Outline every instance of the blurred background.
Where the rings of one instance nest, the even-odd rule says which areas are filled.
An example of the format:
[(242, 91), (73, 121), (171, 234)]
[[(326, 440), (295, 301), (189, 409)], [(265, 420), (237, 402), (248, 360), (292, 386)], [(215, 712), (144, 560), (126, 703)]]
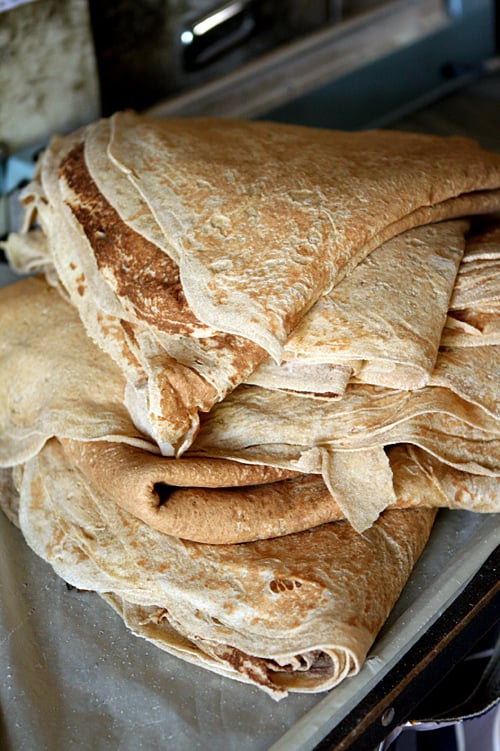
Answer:
[(207, 0), (0, 0), (0, 139), (11, 152), (44, 139), (55, 130), (68, 130), (97, 116), (125, 108), (141, 110), (154, 107), (158, 112), (262, 117), (349, 129), (388, 123), (497, 67), (499, 41), (497, 0), (231, 0), (225, 3)]
[[(15, 223), (16, 200), (8, 201), (20, 183), (31, 175), (35, 156), (53, 132), (67, 132), (98, 117), (127, 108), (159, 115), (208, 115), (259, 118), (342, 129), (393, 127), (476, 136), (485, 147), (498, 150), (500, 41), (499, 0), (231, 0), (225, 2), (213, 0), (0, 0), (0, 239)], [(466, 98), (447, 99), (468, 87)], [(434, 102), (445, 103), (436, 111), (431, 108)]]

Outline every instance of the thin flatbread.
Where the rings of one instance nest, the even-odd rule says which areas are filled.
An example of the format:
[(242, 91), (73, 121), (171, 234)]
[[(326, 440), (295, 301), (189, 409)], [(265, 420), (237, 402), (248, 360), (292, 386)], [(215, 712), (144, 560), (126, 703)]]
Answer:
[(441, 345), (447, 347), (500, 346), (500, 311), (494, 312), (485, 312), (470, 309), (453, 313), (448, 316), (441, 340)]
[(460, 471), (438, 460), (427, 452), (410, 445), (399, 445), (390, 450), (390, 454), (394, 477), (394, 484), (398, 507), (413, 507), (417, 498), (424, 499), (422, 503), (446, 508), (466, 510), (477, 513), (500, 513), (500, 478), (474, 474)]
[[(51, 259), (51, 283), (58, 285), (78, 310), (88, 335), (114, 359), (127, 380), (126, 405), (138, 429), (152, 439), (166, 456), (181, 456), (193, 442), (201, 417), (249, 376), (269, 352), (278, 362), (288, 335), (312, 305), (378, 245), (408, 228), (439, 220), (497, 209), (500, 204), (500, 160), (466, 140), (377, 132), (362, 134), (337, 133), (275, 124), (212, 120), (157, 120), (123, 113), (64, 138), (54, 138), (42, 157), (33, 186), (26, 192), (27, 215), (38, 220), (47, 236)], [(339, 395), (341, 382), (319, 391)], [(26, 260), (33, 267), (33, 249), (26, 249)], [(17, 240), (16, 263), (20, 264), (22, 253)]]
[(445, 347), (482, 347), (491, 345), (496, 346), (500, 345), (500, 220), (490, 217), (481, 222), (477, 222), (467, 240), (466, 249), (458, 274), (448, 316), (441, 343)]
[[(198, 411), (205, 411), (251, 371), (266, 354), (248, 340), (215, 333), (195, 319), (183, 300), (176, 266), (163, 252), (140, 235), (127, 229), (99, 193), (86, 173), (82, 159), (81, 133), (66, 139), (54, 139), (44, 155), (40, 171), (40, 178), (45, 198), (37, 207), (37, 216), (48, 238), (51, 258), (59, 283), (79, 312), (89, 336), (98, 342), (123, 370), (128, 383), (127, 398), (129, 408), (139, 428), (153, 437), (165, 454), (181, 453), (184, 443), (189, 444), (198, 427)], [(32, 269), (31, 233), (12, 237), (5, 247), (18, 268), (22, 268), (21, 260), (24, 237), (25, 271)], [(112, 289), (108, 283), (109, 275), (99, 273), (103, 262), (111, 259), (127, 270), (124, 279)], [(135, 302), (138, 294), (148, 313), (140, 317)], [(131, 260), (134, 250), (136, 254), (135, 266)], [(78, 191), (85, 191), (80, 201)]]
[[(333, 379), (342, 365), (347, 373), (345, 386), (353, 374), (358, 381), (391, 388), (414, 389), (426, 385), (435, 364), (459, 265), (463, 255), (465, 244), (464, 234), (469, 225), (464, 220), (422, 226), (398, 235), (375, 250), (327, 295), (323, 296), (302, 319), (285, 344), (282, 364), (278, 366), (267, 360), (253, 372), (247, 382), (256, 385), (314, 392), (342, 393), (341, 385)], [(297, 384), (293, 379), (298, 372), (303, 380)]]
[[(499, 454), (494, 447), (500, 436), (500, 422), (486, 410), (460, 397), (447, 388), (431, 386), (410, 392), (353, 384), (341, 400), (319, 400), (307, 396), (269, 390), (251, 386), (241, 386), (207, 416), (190, 451), (194, 454), (220, 456), (249, 461), (257, 461), (267, 454), (270, 462), (305, 471), (321, 472), (321, 459), (319, 449), (342, 450), (364, 449), (408, 442), (430, 448), (451, 465), (471, 471), (499, 473)], [(450, 438), (444, 439), (441, 450), (432, 433), (434, 425), (440, 438), (448, 430)]]
[(20, 490), (19, 525), (29, 545), (71, 585), (104, 594), (138, 633), (184, 659), (224, 675), (259, 686), (278, 700), (291, 691), (313, 692), (326, 690), (358, 672), (377, 634), (393, 606), (427, 540), (436, 513), (431, 509), (389, 511), (362, 537), (346, 523), (329, 524), (295, 535), (238, 545), (213, 546), (187, 542), (157, 532), (115, 505), (73, 467), (57, 441), (51, 441), (25, 466)]
[[(469, 140), (377, 131), (346, 133), (263, 122), (251, 122), (203, 118), (155, 120), (120, 112), (111, 118), (110, 158), (129, 178), (144, 199), (169, 241), (164, 250), (178, 258), (182, 289), (194, 314), (213, 328), (251, 338), (278, 361), (288, 335), (309, 308), (378, 245), (403, 230), (431, 220), (433, 210), (439, 215), (447, 201), (464, 198), (475, 200), (480, 192), (500, 189), (500, 157), (484, 152)], [(449, 205), (450, 216), (458, 216)], [(456, 208), (464, 215), (459, 200)]]
[(479, 406), (495, 419), (500, 420), (500, 404), (499, 395), (500, 373), (500, 346), (457, 347), (445, 347), (440, 351), (436, 365), (431, 378), (431, 384), (440, 387), (445, 387), (471, 404)]
[[(344, 519), (345, 515), (338, 498), (340, 494), (338, 468), (333, 489), (328, 489), (320, 475), (310, 474), (250, 487), (221, 487), (224, 467), (196, 465), (185, 473), (182, 464), (190, 464), (187, 459), (173, 460), (148, 454), (142, 450), (122, 444), (64, 441), (63, 445), (74, 466), (95, 486), (112, 501), (156, 530), (188, 540), (211, 544), (233, 544), (288, 535)], [(462, 472), (443, 463), (422, 450), (409, 445), (397, 445), (388, 450), (387, 457), (391, 470), (393, 500), (391, 508), (437, 507), (454, 508), (482, 513), (500, 512), (500, 478)], [(376, 506), (376, 517), (387, 503), (386, 496), (380, 502), (376, 496), (385, 489), (372, 474), (372, 482), (355, 486), (353, 494), (357, 499), (363, 489), (368, 494), (368, 503), (361, 503), (361, 509)], [(353, 485), (359, 481), (360, 472), (366, 464), (366, 452), (351, 452), (350, 457), (357, 457), (357, 473), (352, 479)], [(206, 475), (207, 470), (217, 478), (212, 485)], [(174, 476), (178, 484), (174, 486), (168, 484)], [(242, 476), (249, 469), (242, 465)], [(197, 473), (197, 487), (192, 480)]]
[(125, 384), (123, 376), (110, 358), (89, 340), (73, 307), (42, 279), (32, 277), (0, 289), (0, 325), (2, 333), (0, 342), (0, 466), (10, 466), (24, 461), (38, 452), (48, 437), (55, 435), (83, 440), (98, 439), (126, 442), (155, 450), (154, 446), (133, 425), (123, 403)]
[[(351, 386), (341, 402), (310, 398), (243, 385), (209, 413), (192, 448), (190, 461), (194, 467), (191, 476), (213, 465), (214, 476), (220, 474), (219, 485), (262, 484), (281, 480), (296, 472), (322, 475), (333, 500), (359, 531), (365, 529), (394, 499), (391, 475), (383, 449), (395, 443), (407, 442), (421, 447), (457, 469), (495, 476), (500, 468), (498, 415), (492, 411), (495, 392), (475, 385), (472, 374), (468, 391), (452, 393), (459, 388), (451, 383), (410, 392), (391, 391), (367, 386)], [(82, 441), (107, 441), (141, 447), (151, 454), (159, 449), (136, 429), (124, 405), (124, 380), (118, 368), (86, 335), (76, 311), (41, 279), (31, 278), (5, 289), (0, 296), (0, 313), (4, 327), (2, 367), (9, 377), (2, 381), (1, 395), (3, 428), (0, 438), (1, 461), (4, 467), (17, 464), (34, 455), (48, 439), (54, 436)], [(195, 497), (187, 492), (176, 494), (185, 498), (187, 515)], [(374, 477), (379, 477), (376, 495), (366, 493)], [(267, 498), (266, 489), (256, 489), (252, 495)], [(256, 465), (253, 469), (236, 466), (234, 462)], [(164, 475), (164, 487), (173, 481)], [(172, 464), (179, 469), (190, 465)]]
[[(47, 440), (55, 436), (80, 441), (105, 441), (109, 448), (122, 442), (141, 449), (143, 471), (159, 448), (136, 429), (124, 405), (125, 379), (113, 361), (87, 337), (76, 310), (40, 277), (32, 277), (3, 288), (0, 292), (0, 366), (3, 376), (0, 382), (0, 468), (20, 464), (36, 454)], [(171, 462), (168, 480), (164, 472), (164, 482), (191, 484), (202, 481), (206, 485), (219, 486), (267, 483), (295, 475), (293, 471), (221, 460), (190, 459), (182, 463)], [(133, 472), (132, 451), (129, 455), (129, 472)]]
[(500, 219), (492, 218), (487, 222), (479, 222), (467, 239), (466, 250), (461, 264), (450, 304), (450, 310), (457, 311), (477, 307), (484, 310), (487, 303), (500, 303)]

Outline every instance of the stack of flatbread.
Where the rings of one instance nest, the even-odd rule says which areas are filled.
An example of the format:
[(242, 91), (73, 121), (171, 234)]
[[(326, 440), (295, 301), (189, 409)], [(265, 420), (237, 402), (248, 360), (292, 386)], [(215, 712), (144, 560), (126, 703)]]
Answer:
[(484, 513), (500, 511), (500, 431), (498, 390), (500, 362), (500, 158), (466, 139), (389, 132), (341, 133), (259, 122), (206, 119), (157, 120), (120, 112), (68, 136), (54, 138), (40, 159), (34, 178), (23, 192), (24, 224), (4, 245), (11, 267), (30, 276), (4, 289), (0, 296), (0, 458), (5, 512), (21, 529), (29, 545), (71, 585), (101, 593), (133, 631), (190, 662), (259, 686), (278, 699), (290, 691), (323, 691), (358, 671), (427, 541), (438, 508), (458, 508)]

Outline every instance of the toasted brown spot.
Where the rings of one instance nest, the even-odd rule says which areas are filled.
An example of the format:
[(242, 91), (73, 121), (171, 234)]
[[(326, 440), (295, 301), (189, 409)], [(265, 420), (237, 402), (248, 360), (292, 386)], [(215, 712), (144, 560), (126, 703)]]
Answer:
[(249, 340), (229, 334), (210, 335), (212, 331), (197, 319), (187, 304), (182, 288), (177, 264), (161, 249), (136, 232), (123, 222), (118, 214), (100, 192), (85, 166), (84, 145), (79, 143), (67, 156), (60, 165), (60, 174), (78, 198), (70, 207), (92, 246), (98, 267), (109, 278), (110, 273), (114, 282), (116, 294), (128, 305), (132, 305), (136, 316), (147, 323), (169, 334), (189, 336), (196, 332), (208, 338), (214, 350), (222, 349), (231, 351), (238, 382), (244, 379), (266, 356), (265, 351)]
[(83, 144), (79, 144), (69, 153), (60, 165), (60, 172), (79, 200), (70, 206), (93, 248), (99, 271), (111, 271), (117, 295), (131, 302), (138, 317), (170, 333), (179, 334), (190, 334), (195, 327), (203, 326), (188, 307), (182, 289), (177, 265), (165, 252), (127, 226), (100, 192), (86, 169)]

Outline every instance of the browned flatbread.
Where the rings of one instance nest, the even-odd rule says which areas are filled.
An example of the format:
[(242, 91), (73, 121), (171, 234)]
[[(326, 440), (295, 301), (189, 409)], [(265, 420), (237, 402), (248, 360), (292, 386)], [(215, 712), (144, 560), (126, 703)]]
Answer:
[(479, 513), (500, 513), (500, 479), (460, 471), (438, 460), (427, 452), (413, 446), (395, 446), (390, 452), (394, 475), (394, 481), (398, 507), (414, 507), (419, 505), (466, 510)]
[[(199, 413), (210, 409), (250, 375), (267, 351), (278, 362), (289, 334), (310, 308), (373, 249), (402, 231), (429, 222), (497, 209), (500, 204), (500, 159), (467, 140), (380, 132), (342, 133), (271, 124), (216, 120), (157, 120), (121, 113), (71, 136), (54, 140), (44, 155), (34, 183), (25, 194), (31, 218), (38, 218), (49, 240), (51, 272), (80, 313), (88, 334), (114, 358), (127, 379), (126, 404), (139, 430), (149, 435), (166, 455), (180, 456), (192, 443), (199, 427)], [(19, 242), (13, 253), (21, 265)], [(41, 251), (40, 262), (47, 269), (47, 258)], [(25, 252), (33, 264), (33, 248)]]
[(19, 503), (19, 523), (28, 543), (70, 584), (102, 593), (135, 632), (181, 658), (221, 674), (259, 686), (278, 700), (290, 691), (313, 692), (326, 690), (359, 670), (377, 634), (393, 606), (427, 540), (436, 513), (431, 509), (389, 511), (363, 536), (357, 535), (347, 523), (327, 524), (296, 535), (238, 545), (211, 546), (191, 543), (157, 532), (120, 508), (73, 466), (57, 441), (51, 441), (24, 466)]
[(496, 217), (489, 217), (482, 221), (477, 221), (473, 226), (473, 230), (467, 239), (466, 249), (458, 274), (447, 320), (442, 336), (441, 343), (443, 347), (482, 347), (491, 345), (500, 346), (500, 220)]
[(445, 347), (439, 354), (435, 369), (431, 377), (431, 385), (445, 387), (470, 403), (479, 406), (494, 418), (500, 419), (500, 403), (498, 398), (500, 379), (500, 346), (491, 346), (463, 347)]
[[(500, 415), (498, 411), (499, 347), (445, 346), (442, 333), (450, 296), (456, 328), (484, 315), (498, 316), (496, 234), (472, 232), (458, 283), (455, 278), (469, 215), (500, 209), (500, 159), (470, 141), (381, 132), (339, 133), (272, 124), (216, 120), (157, 120), (121, 113), (51, 143), (24, 194), (26, 213), (21, 233), (7, 241), (7, 253), (19, 270), (44, 272), (0, 293), (0, 468), (0, 491), (0, 502), (32, 548), (70, 584), (100, 593), (136, 633), (187, 661), (260, 687), (277, 699), (292, 691), (323, 691), (358, 671), (428, 539), (437, 508), (460, 508), (482, 513), (500, 512)], [(313, 316), (344, 281), (352, 305), (344, 335), (331, 331), (294, 350)], [(281, 391), (245, 383), (266, 358), (265, 378), (277, 378), (274, 367), (291, 353)], [(389, 284), (389, 297), (364, 309), (358, 279), (369, 286)], [(383, 265), (406, 263), (406, 284), (393, 273), (383, 280)], [(425, 258), (409, 254), (414, 244), (431, 243)], [(377, 265), (384, 242), (392, 245), (393, 257)]]
[(123, 440), (155, 451), (154, 445), (135, 428), (123, 403), (125, 379), (112, 360), (88, 339), (75, 309), (42, 279), (33, 277), (0, 289), (0, 466), (6, 467), (16, 465), (37, 453), (48, 438), (55, 435), (83, 440), (98, 439)]
[[(443, 460), (459, 468), (473, 470), (474, 463), (478, 472), (498, 474), (500, 470), (500, 455), (496, 446), (500, 437), (500, 422), (497, 415), (491, 414), (486, 403), (479, 406), (443, 387), (431, 386), (409, 392), (356, 384), (350, 386), (342, 400), (320, 400), (306, 396), (273, 391), (250, 386), (241, 386), (209, 413), (189, 453), (199, 455), (224, 456), (243, 461), (259, 461), (259, 457), (269, 456), (270, 462), (305, 471), (321, 472), (321, 449), (349, 451), (409, 442), (436, 450)], [(437, 434), (448, 433), (450, 438), (439, 443), (433, 436), (434, 430)], [(483, 446), (480, 436), (488, 443)]]
[(152, 120), (120, 112), (111, 121), (110, 159), (125, 173), (147, 203), (169, 242), (164, 249), (179, 258), (181, 283), (189, 305), (200, 319), (210, 322), (213, 328), (238, 333), (255, 341), (278, 359), (286, 338), (308, 308), (375, 248), (404, 229), (437, 219), (468, 214), (465, 206), (492, 199), (487, 192), (500, 190), (500, 157), (482, 152), (471, 140), (382, 132), (345, 133), (269, 123), (187, 119)]
[(459, 266), (465, 247), (464, 234), (469, 225), (465, 220), (425, 225), (402, 233), (377, 248), (328, 294), (322, 297), (304, 317), (292, 333), (283, 350), (283, 363), (277, 365), (268, 359), (247, 379), (248, 383), (265, 387), (342, 395), (349, 380), (402, 389), (416, 389), (427, 384), (434, 366)]
[(65, 441), (65, 450), (81, 473), (120, 506), (156, 530), (185, 539), (214, 544), (236, 543), (285, 535), (344, 517), (321, 477), (271, 467), (243, 464), (226, 460), (189, 458), (169, 459), (112, 443)]
[[(336, 499), (335, 485), (332, 493), (319, 475), (295, 475), (293, 479), (279, 480), (279, 470), (273, 478), (272, 467), (262, 467), (262, 475), (251, 476), (251, 466), (241, 465), (241, 487), (234, 480), (239, 464), (214, 460), (165, 459), (123, 444), (64, 441), (65, 451), (80, 472), (114, 502), (156, 530), (185, 539), (212, 544), (231, 544), (292, 534), (346, 518)], [(402, 445), (391, 448), (388, 452), (393, 475), (395, 499), (390, 508), (457, 508), (479, 512), (500, 512), (500, 479), (492, 477), (470, 474), (445, 465), (427, 453), (411, 446)], [(359, 481), (366, 459), (359, 452), (354, 482)], [(371, 474), (371, 494), (378, 492), (376, 478)], [(250, 476), (251, 480), (245, 487), (245, 476)], [(449, 491), (455, 485), (457, 492)]]
[(441, 338), (441, 344), (446, 347), (500, 346), (500, 310), (496, 312), (483, 312), (476, 309), (474, 310), (458, 311), (451, 313), (448, 317)]
[[(246, 386), (237, 390), (208, 415), (191, 450), (196, 456), (173, 460), (153, 456), (157, 448), (135, 428), (123, 405), (124, 379), (112, 361), (93, 344), (85, 334), (76, 311), (41, 279), (31, 278), (5, 289), (0, 296), (0, 321), (5, 334), (2, 340), (2, 367), (5, 374), (0, 390), (2, 429), (0, 436), (0, 463), (9, 467), (34, 456), (51, 436), (77, 441), (81, 459), (117, 501), (153, 526), (189, 538), (221, 542), (283, 534), (344, 515), (361, 531), (371, 524), (382, 510), (396, 501), (391, 468), (383, 448), (398, 441), (419, 445), (455, 468), (494, 477), (500, 470), (500, 441), (495, 399), (498, 363), (489, 354), (497, 349), (486, 348), (483, 360), (447, 350), (442, 353), (434, 377), (438, 385), (408, 393), (363, 386), (351, 386), (342, 402), (330, 402)], [(169, 493), (167, 486), (186, 485), (186, 490), (175, 490), (164, 503), (153, 493), (161, 485), (163, 502)], [(322, 478), (282, 479), (299, 473), (318, 474)], [(231, 485), (221, 493), (206, 486)], [(251, 483), (262, 487), (237, 489)]]
[[(474, 236), (474, 243), (470, 240), (467, 244), (466, 251), (458, 275), (450, 304), (450, 311), (466, 310), (478, 306), (483, 307), (489, 303), (500, 303), (500, 219), (497, 225), (489, 232), (488, 242), (481, 243), (481, 236)], [(492, 236), (497, 238), (495, 244)], [(485, 255), (480, 255), (482, 249)]]

